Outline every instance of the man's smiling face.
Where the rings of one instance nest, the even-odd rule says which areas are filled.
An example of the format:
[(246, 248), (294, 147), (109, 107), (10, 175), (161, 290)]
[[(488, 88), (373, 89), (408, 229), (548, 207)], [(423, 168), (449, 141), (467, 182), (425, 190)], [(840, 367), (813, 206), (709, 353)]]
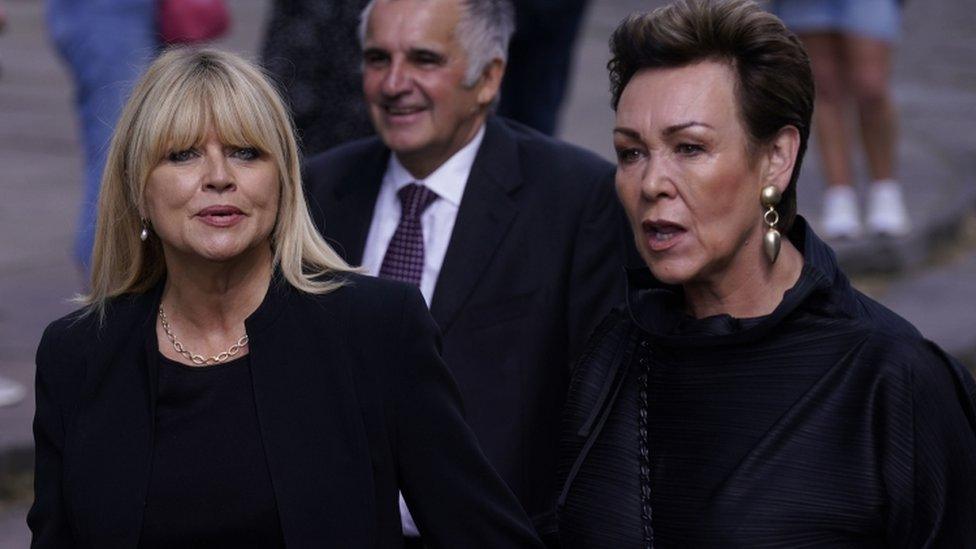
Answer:
[(468, 56), (455, 34), (461, 15), (461, 8), (456, 0), (379, 0), (372, 9), (367, 23), (364, 44), (364, 66), (363, 87), (373, 125), (385, 143), (410, 170), (412, 164), (434, 169), (463, 147), (477, 131), (496, 92), (483, 76), (469, 87), (465, 81)]

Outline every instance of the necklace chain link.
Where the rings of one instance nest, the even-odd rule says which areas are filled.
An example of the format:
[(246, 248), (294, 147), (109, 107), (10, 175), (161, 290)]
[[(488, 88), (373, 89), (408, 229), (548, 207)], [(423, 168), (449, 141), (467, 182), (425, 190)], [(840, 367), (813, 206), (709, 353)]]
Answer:
[(192, 353), (176, 338), (171, 329), (166, 315), (161, 305), (159, 308), (159, 317), (164, 333), (172, 344), (177, 353), (189, 360), (195, 365), (200, 366), (207, 366), (219, 364), (228, 360), (238, 354), (240, 350), (248, 344), (249, 337), (246, 333), (241, 337), (227, 350), (218, 354), (207, 357), (197, 354)]

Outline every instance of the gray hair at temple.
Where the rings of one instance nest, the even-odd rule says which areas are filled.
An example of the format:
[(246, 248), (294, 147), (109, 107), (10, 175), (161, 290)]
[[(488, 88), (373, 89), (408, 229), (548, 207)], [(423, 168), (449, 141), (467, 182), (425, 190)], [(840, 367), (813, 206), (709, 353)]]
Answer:
[[(493, 59), (507, 60), (508, 46), (515, 29), (515, 18), (513, 4), (508, 0), (457, 0), (461, 9), (460, 20), (455, 34), (467, 54), (468, 60), (465, 78), (465, 86), (472, 86), (477, 82), (484, 70)], [(377, 1), (371, 0), (361, 13), (358, 31), (360, 46), (364, 45), (369, 17)]]

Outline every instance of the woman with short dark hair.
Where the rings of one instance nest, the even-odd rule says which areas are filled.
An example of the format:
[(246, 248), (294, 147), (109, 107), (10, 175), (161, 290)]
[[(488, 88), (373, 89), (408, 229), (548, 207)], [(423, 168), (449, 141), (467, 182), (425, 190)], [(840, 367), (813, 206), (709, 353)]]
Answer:
[(647, 269), (632, 272), (627, 305), (611, 314), (597, 330), (575, 370), (564, 415), (559, 503), (560, 534), (565, 547), (808, 547), (840, 546), (971, 547), (976, 541), (976, 385), (966, 370), (901, 318), (851, 287), (831, 251), (796, 213), (795, 187), (809, 132), (815, 90), (808, 59), (799, 41), (778, 20), (749, 0), (686, 0), (625, 20), (613, 34), (610, 73), (616, 117), (613, 139), (618, 159), (616, 187)]

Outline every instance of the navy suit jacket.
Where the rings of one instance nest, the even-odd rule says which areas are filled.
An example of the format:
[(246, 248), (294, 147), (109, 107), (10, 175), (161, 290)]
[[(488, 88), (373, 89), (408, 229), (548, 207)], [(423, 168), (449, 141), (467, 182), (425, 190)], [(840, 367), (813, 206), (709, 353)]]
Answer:
[[(524, 511), (484, 457), (464, 420), (458, 389), (437, 353), (437, 330), (418, 291), (403, 284), (357, 275), (348, 275), (348, 285), (322, 296), (300, 292), (280, 279), (273, 282), (261, 306), (246, 321), (254, 400), (286, 547), (399, 548), (403, 544), (397, 493), (403, 491), (429, 547), (539, 547), (539, 543)], [(102, 326), (96, 316), (71, 315), (48, 326), (37, 352), (37, 381), (35, 501), (28, 516), (34, 548), (133, 548), (138, 547), (153, 453), (158, 356), (155, 322), (162, 284), (155, 291), (113, 299)], [(186, 456), (190, 468), (197, 456)]]
[[(490, 117), (461, 201), (456, 221), (429, 308), (443, 335), (443, 357), (460, 385), (470, 423), (490, 461), (505, 479), (544, 535), (553, 532), (554, 480), (560, 415), (572, 364), (592, 328), (624, 295), (623, 259), (625, 223), (613, 189), (613, 166), (590, 152), (547, 137), (524, 126), (496, 117)], [(390, 152), (376, 136), (347, 144), (312, 158), (306, 165), (305, 184), (314, 218), (323, 234), (350, 263), (360, 264), (377, 197)]]

